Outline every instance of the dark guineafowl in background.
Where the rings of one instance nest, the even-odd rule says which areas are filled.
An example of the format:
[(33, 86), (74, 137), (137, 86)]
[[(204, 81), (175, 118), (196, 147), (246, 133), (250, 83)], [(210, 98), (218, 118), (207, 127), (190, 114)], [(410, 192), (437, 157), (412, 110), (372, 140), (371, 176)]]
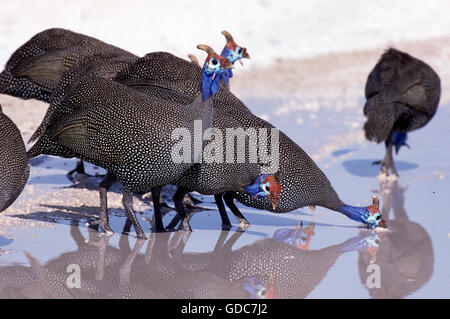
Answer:
[(364, 128), (366, 138), (377, 143), (385, 142), (386, 154), (382, 161), (374, 162), (374, 164), (381, 164), (381, 173), (388, 175), (398, 175), (394, 163), (392, 151), (394, 146), (397, 154), (401, 146), (406, 146), (407, 133), (425, 126), (434, 115), (437, 109), (441, 93), (440, 78), (430, 66), (406, 53), (391, 48), (384, 53), (368, 77), (365, 89), (365, 96), (367, 100), (364, 109), (364, 114), (367, 118)]
[(21, 193), (29, 177), (29, 166), (24, 143), (17, 127), (2, 111), (2, 108), (0, 104), (0, 212), (8, 208)]
[(210, 95), (215, 93), (218, 87), (213, 84), (211, 78), (218, 77), (223, 70), (232, 66), (225, 58), (215, 55), (208, 58), (201, 76), (202, 83), (210, 83), (209, 90), (205, 86), (201, 94), (195, 98), (193, 103), (185, 105), (139, 92), (116, 82), (100, 77), (90, 75), (76, 81), (57, 107), (53, 109), (53, 114), (39, 139), (28, 153), (29, 158), (42, 154), (55, 155), (69, 158), (76, 157), (90, 162), (107, 169), (109, 173), (100, 185), (101, 209), (100, 228), (105, 232), (112, 231), (109, 225), (107, 207), (106, 193), (109, 186), (118, 179), (124, 186), (123, 202), (127, 215), (131, 220), (139, 238), (146, 238), (135, 215), (133, 207), (133, 192), (143, 193), (153, 187), (170, 183), (191, 166), (194, 161), (187, 163), (174, 163), (172, 153), (175, 142), (172, 138), (173, 130), (180, 128), (188, 128), (192, 133), (195, 120), (201, 120), (204, 128), (212, 127), (213, 111)]

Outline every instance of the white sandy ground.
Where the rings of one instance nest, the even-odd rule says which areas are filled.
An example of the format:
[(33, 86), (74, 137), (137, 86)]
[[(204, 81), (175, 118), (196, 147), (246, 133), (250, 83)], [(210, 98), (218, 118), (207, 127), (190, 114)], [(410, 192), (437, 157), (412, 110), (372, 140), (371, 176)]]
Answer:
[[(304, 59), (279, 60), (266, 67), (236, 70), (232, 90), (256, 114), (268, 120), (282, 130), (307, 151), (324, 171), (343, 200), (352, 205), (368, 205), (372, 194), (379, 194), (382, 203), (403, 207), (409, 219), (403, 223), (416, 223), (424, 229), (403, 235), (420, 238), (426, 244), (431, 243), (425, 258), (427, 267), (432, 267), (432, 274), (418, 289), (407, 293), (409, 297), (450, 298), (450, 217), (447, 200), (450, 189), (450, 150), (448, 141), (450, 109), (449, 81), (450, 77), (450, 37), (441, 37), (421, 41), (399, 42), (397, 46), (428, 62), (441, 76), (443, 90), (440, 107), (435, 117), (425, 128), (411, 134), (408, 141), (412, 149), (402, 149), (396, 160), (398, 170), (401, 175), (397, 185), (407, 190), (390, 200), (390, 188), (377, 178), (378, 167), (372, 167), (370, 163), (384, 156), (384, 146), (367, 143), (361, 129), (364, 122), (362, 113), (364, 84), (368, 73), (385, 47), (347, 53), (336, 53)], [(73, 185), (64, 175), (73, 168), (74, 160), (42, 156), (32, 161), (31, 175), (26, 188), (15, 204), (0, 215), (0, 264), (6, 267), (16, 263), (26, 266), (30, 263), (23, 252), (28, 251), (43, 265), (65, 252), (76, 251), (76, 246), (69, 234), (72, 221), (78, 219), (81, 231), (87, 238), (88, 229), (84, 226), (88, 216), (99, 214), (99, 201), (97, 187), (98, 179), (90, 179)], [(309, 250), (317, 250), (340, 243), (360, 233), (367, 233), (360, 225), (339, 214), (319, 207), (313, 212), (308, 208), (286, 214), (276, 215), (240, 205), (240, 209), (252, 225), (237, 241), (233, 249), (248, 246), (262, 238), (271, 237), (279, 228), (294, 228), (301, 224), (315, 223), (315, 234), (311, 239)], [(353, 252), (341, 255), (307, 297), (346, 297), (367, 298), (374, 294), (365, 284), (365, 278), (370, 274), (358, 271), (359, 253)], [(210, 196), (201, 206), (212, 208), (195, 214), (190, 222), (194, 230), (183, 251), (200, 253), (212, 250), (220, 233), (220, 218)], [(0, 101), (6, 114), (17, 124), (26, 141), (33, 132), (46, 112), (47, 104), (32, 100), (25, 101), (0, 94)], [(112, 228), (119, 234), (125, 222), (119, 186), (108, 196)], [(415, 263), (403, 260), (401, 251), (383, 263), (381, 270), (382, 276), (388, 276), (394, 266), (401, 263), (401, 274), (413, 281), (420, 269), (407, 266)], [(140, 219), (146, 233), (151, 233), (148, 221), (153, 215), (151, 201), (135, 198), (135, 209), (141, 212)], [(392, 297), (396, 286), (380, 290), (383, 297)], [(116, 233), (109, 242), (116, 248), (120, 236)], [(102, 173), (103, 170), (89, 166), (89, 173)], [(167, 224), (174, 213), (170, 212), (164, 219)], [(394, 227), (389, 232), (405, 232)], [(135, 242), (133, 229), (129, 241)], [(387, 222), (395, 218), (391, 211)], [(379, 192), (382, 183), (385, 191)]]

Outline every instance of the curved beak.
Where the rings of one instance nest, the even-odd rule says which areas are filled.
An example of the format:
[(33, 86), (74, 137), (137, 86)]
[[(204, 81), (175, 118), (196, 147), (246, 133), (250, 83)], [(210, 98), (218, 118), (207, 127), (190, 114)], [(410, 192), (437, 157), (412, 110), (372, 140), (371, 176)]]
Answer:
[(242, 57), (248, 59), (250, 59), (250, 55), (246, 52), (245, 51)]
[(273, 210), (275, 211), (278, 203), (278, 200), (275, 198), (273, 197), (269, 198), (271, 199), (271, 202)]

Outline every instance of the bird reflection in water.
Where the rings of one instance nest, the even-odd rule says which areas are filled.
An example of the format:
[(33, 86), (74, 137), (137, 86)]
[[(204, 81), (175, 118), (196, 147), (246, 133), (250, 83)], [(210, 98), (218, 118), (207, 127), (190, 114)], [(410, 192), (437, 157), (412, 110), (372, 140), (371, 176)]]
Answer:
[[(390, 229), (382, 235), (382, 239), (375, 255), (363, 251), (359, 253), (358, 265), (361, 281), (367, 288), (371, 297), (376, 298), (403, 298), (418, 290), (428, 282), (432, 274), (434, 266), (434, 253), (430, 236), (422, 226), (410, 220), (404, 207), (406, 187), (401, 187), (396, 180), (380, 180), (380, 188), (378, 192), (382, 198), (383, 206), (382, 210)], [(378, 264), (380, 271), (380, 283), (379, 288), (370, 288), (366, 286), (367, 277), (371, 274), (367, 270), (370, 263)]]
[[(383, 297), (404, 296), (400, 292), (414, 290), (410, 287), (423, 285), (431, 274), (433, 257), (430, 240), (424, 229), (408, 220), (401, 201), (395, 195), (394, 208), (395, 218), (389, 222), (391, 232), (381, 233), (364, 231), (361, 235), (352, 237), (341, 243), (312, 251), (311, 246), (316, 231), (314, 224), (302, 225), (293, 229), (278, 229), (271, 238), (265, 238), (235, 249), (232, 248), (245, 232), (221, 231), (212, 251), (198, 253), (184, 252), (191, 235), (187, 232), (151, 233), (149, 241), (135, 240), (134, 245), (129, 245), (133, 239), (126, 235), (120, 235), (118, 245), (110, 245), (111, 237), (89, 230), (87, 239), (81, 232), (76, 221), (70, 229), (71, 235), (77, 246), (77, 250), (64, 253), (44, 263), (27, 253), (31, 266), (15, 265), (0, 267), (0, 297), (5, 298), (210, 298), (305, 298), (316, 288), (343, 253), (358, 251), (361, 280), (365, 283), (367, 275), (366, 268), (372, 261), (378, 263), (382, 270), (382, 284), (380, 289), (370, 291), (371, 295)], [(72, 264), (80, 265), (81, 273), (81, 288), (68, 288), (66, 281), (69, 275), (66, 268)], [(383, 197), (385, 205), (390, 201)], [(390, 196), (397, 194), (395, 188)], [(383, 212), (389, 211), (385, 206)]]

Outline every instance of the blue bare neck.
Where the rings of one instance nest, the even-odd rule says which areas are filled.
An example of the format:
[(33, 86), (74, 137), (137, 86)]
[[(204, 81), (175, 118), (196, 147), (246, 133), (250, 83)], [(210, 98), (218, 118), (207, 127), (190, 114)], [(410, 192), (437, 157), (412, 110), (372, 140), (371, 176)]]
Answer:
[[(225, 46), (221, 54), (221, 56), (227, 58), (233, 65), (235, 61), (236, 63), (236, 61), (231, 53), (231, 50), (227, 49), (226, 46)], [(221, 76), (221, 78), (227, 85), (228, 83), (230, 78), (233, 77), (233, 73), (231, 69), (227, 69)]]
[(219, 88), (219, 86), (220, 74), (213, 75), (216, 73), (207, 70), (206, 68), (203, 68), (202, 72), (201, 85), (202, 95), (203, 101), (205, 101), (212, 95), (216, 94)]
[(254, 183), (248, 186), (245, 186), (245, 191), (249, 193), (254, 196), (256, 196), (260, 191), (260, 186), (263, 180), (270, 175), (264, 174), (263, 175), (259, 175), (256, 179)]
[(367, 207), (358, 207), (346, 205), (344, 205), (338, 208), (339, 212), (340, 212), (345, 215), (349, 218), (355, 221), (366, 223), (365, 218), (365, 217), (368, 212)]

